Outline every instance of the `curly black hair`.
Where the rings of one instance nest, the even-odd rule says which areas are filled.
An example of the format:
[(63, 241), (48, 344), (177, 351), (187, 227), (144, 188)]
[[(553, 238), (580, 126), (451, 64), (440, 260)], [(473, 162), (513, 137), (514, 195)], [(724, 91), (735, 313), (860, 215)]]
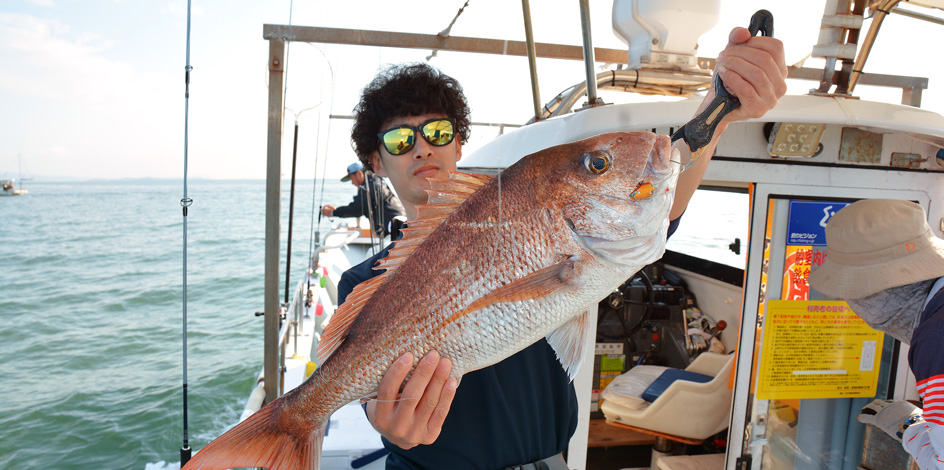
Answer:
[(359, 102), (354, 109), (355, 120), (352, 130), (352, 147), (365, 168), (372, 170), (369, 160), (370, 153), (379, 149), (379, 140), (377, 134), (381, 131), (380, 126), (387, 120), (396, 116), (414, 116), (426, 114), (443, 114), (456, 120), (455, 132), (467, 143), (470, 133), (470, 110), (461, 86), (458, 81), (426, 63), (407, 63), (393, 65), (381, 70), (375, 78), (364, 88)]

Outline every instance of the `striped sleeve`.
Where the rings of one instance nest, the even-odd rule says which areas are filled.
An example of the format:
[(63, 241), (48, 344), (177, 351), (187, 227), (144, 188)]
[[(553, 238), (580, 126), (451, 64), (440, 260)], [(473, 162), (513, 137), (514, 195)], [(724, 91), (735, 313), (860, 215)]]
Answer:
[(944, 446), (944, 426), (930, 422), (920, 422), (907, 428), (902, 437), (902, 445), (907, 452), (912, 455), (921, 470), (944, 470), (944, 457), (940, 451)]
[(923, 403), (923, 416), (926, 421), (936, 424), (940, 426), (944, 426), (944, 374), (940, 374), (918, 382), (917, 387), (918, 391)]
[(922, 415), (925, 421), (911, 426), (906, 429), (902, 437), (902, 444), (905, 450), (914, 457), (921, 470), (944, 470), (944, 373), (919, 381), (916, 387), (923, 402)]

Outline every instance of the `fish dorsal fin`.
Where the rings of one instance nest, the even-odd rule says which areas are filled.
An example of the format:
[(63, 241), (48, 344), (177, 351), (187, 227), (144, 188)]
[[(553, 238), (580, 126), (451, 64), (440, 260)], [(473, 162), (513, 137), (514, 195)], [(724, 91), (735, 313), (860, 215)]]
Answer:
[(425, 240), (447, 218), (472, 194), (491, 180), (492, 176), (449, 171), (449, 180), (429, 179), (431, 188), (428, 192), (428, 204), (418, 207), (418, 217), (401, 230), (403, 237), (395, 242), (385, 258), (377, 262), (373, 269), (385, 269), (385, 272), (356, 286), (332, 316), (322, 335), (317, 352), (319, 363), (323, 363), (343, 342), (351, 325), (372, 295)]
[(573, 380), (585, 356), (589, 332), (589, 310), (565, 323), (549, 334), (546, 338), (571, 381)]
[(408, 223), (408, 226), (401, 230), (404, 235), (401, 239), (394, 242), (394, 246), (386, 257), (378, 262), (376, 269), (387, 269), (383, 276), (389, 276), (434, 231), (472, 194), (491, 180), (493, 176), (463, 173), (456, 171), (450, 171), (448, 180), (429, 178), (431, 189), (427, 190), (428, 198), (428, 204), (417, 207), (418, 215), (416, 220)]
[(385, 279), (381, 276), (377, 276), (357, 285), (347, 297), (344, 302), (333, 314), (325, 327), (318, 345), (317, 352), (318, 364), (323, 363), (340, 345), (347, 335), (347, 331), (359, 312), (375, 290)]

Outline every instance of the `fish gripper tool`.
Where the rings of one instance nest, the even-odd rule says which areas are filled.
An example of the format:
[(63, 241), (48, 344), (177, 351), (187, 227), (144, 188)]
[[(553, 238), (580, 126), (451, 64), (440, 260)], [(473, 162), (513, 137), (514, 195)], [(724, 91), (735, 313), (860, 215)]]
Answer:
[[(700, 155), (698, 151), (704, 148), (712, 140), (717, 126), (725, 116), (740, 106), (740, 102), (738, 98), (727, 91), (719, 74), (716, 74), (713, 81), (714, 97), (705, 109), (673, 134), (671, 138), (672, 142), (682, 139), (688, 144), (692, 154), (691, 160), (683, 169), (687, 169), (696, 162)], [(773, 15), (767, 10), (762, 9), (753, 14), (748, 29), (752, 36), (756, 36), (759, 32), (768, 38), (773, 36)]]

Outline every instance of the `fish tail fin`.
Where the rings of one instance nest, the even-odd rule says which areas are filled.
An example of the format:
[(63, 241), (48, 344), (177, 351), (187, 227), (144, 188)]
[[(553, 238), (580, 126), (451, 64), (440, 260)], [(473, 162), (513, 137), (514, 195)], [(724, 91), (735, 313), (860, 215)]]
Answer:
[(270, 405), (263, 408), (225, 433), (196, 453), (182, 470), (217, 470), (247, 467), (262, 467), (272, 470), (319, 470), (321, 451), (326, 426), (317, 426), (316, 431), (306, 438), (300, 438), (290, 430), (281, 426), (277, 416), (279, 407)]

